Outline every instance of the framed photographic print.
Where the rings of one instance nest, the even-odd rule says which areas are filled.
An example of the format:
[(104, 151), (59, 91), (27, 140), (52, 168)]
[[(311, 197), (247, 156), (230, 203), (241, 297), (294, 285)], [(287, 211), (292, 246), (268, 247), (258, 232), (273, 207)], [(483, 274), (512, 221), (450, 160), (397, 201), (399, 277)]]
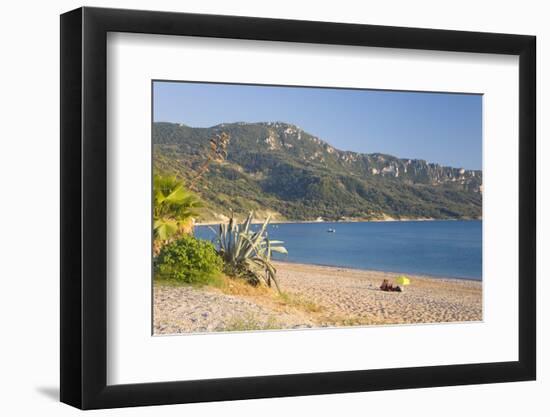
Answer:
[(145, 11), (82, 8), (61, 15), (61, 401), (85, 409), (533, 380), (536, 374), (535, 38), (531, 36)]

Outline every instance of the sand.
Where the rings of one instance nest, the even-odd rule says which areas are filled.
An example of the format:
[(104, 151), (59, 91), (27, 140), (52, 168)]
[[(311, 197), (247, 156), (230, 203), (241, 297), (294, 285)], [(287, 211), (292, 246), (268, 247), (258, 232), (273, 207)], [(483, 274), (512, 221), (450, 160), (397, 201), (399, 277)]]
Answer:
[(383, 279), (393, 280), (402, 274), (310, 265), (276, 262), (277, 274), (282, 291), (291, 296), (292, 302), (282, 302), (275, 291), (263, 292), (259, 294), (233, 295), (220, 290), (207, 287), (197, 288), (186, 286), (154, 286), (154, 334), (170, 334), (196, 332), (260, 330), (369, 325), (482, 321), (482, 284), (477, 281), (439, 278), (405, 274), (412, 282), (402, 293), (381, 291), (379, 287)]

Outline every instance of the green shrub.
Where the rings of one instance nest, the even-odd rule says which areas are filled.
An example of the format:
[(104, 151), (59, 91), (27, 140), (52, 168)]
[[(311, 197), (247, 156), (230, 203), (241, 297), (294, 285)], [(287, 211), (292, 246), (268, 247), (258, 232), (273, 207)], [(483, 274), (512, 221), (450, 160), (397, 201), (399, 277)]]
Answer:
[(175, 280), (182, 283), (203, 285), (208, 284), (216, 284), (220, 279), (220, 274), (223, 266), (223, 262), (212, 243), (204, 240), (197, 239), (191, 236), (184, 236), (179, 239), (164, 246), (155, 261), (155, 278), (163, 280)]

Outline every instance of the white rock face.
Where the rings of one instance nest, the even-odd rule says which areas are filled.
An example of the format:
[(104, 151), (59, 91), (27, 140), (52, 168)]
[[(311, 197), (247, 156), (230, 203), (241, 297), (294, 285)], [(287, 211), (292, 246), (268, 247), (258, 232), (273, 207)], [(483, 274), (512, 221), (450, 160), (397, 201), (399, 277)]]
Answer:
[(318, 159), (323, 160), (322, 155), (319, 151), (317, 151), (311, 156), (310, 157), (311, 160)]
[(270, 135), (266, 138), (264, 140), (265, 143), (268, 144), (269, 149), (272, 150), (278, 149), (281, 147), (279, 142), (276, 136), (272, 133), (270, 133)]
[(348, 163), (355, 162), (357, 161), (357, 154), (350, 152), (345, 152), (347, 153), (343, 153), (339, 154), (339, 157), (343, 160)]

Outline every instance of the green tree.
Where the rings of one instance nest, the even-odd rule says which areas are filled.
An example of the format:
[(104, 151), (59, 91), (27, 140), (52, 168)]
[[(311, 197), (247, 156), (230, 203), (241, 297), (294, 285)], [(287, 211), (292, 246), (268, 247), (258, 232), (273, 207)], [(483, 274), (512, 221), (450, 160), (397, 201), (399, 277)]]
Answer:
[(154, 249), (157, 255), (162, 246), (177, 237), (191, 232), (193, 218), (199, 215), (198, 209), (203, 208), (203, 203), (196, 195), (185, 188), (185, 184), (174, 176), (169, 176), (155, 175), (153, 182), (153, 215)]

